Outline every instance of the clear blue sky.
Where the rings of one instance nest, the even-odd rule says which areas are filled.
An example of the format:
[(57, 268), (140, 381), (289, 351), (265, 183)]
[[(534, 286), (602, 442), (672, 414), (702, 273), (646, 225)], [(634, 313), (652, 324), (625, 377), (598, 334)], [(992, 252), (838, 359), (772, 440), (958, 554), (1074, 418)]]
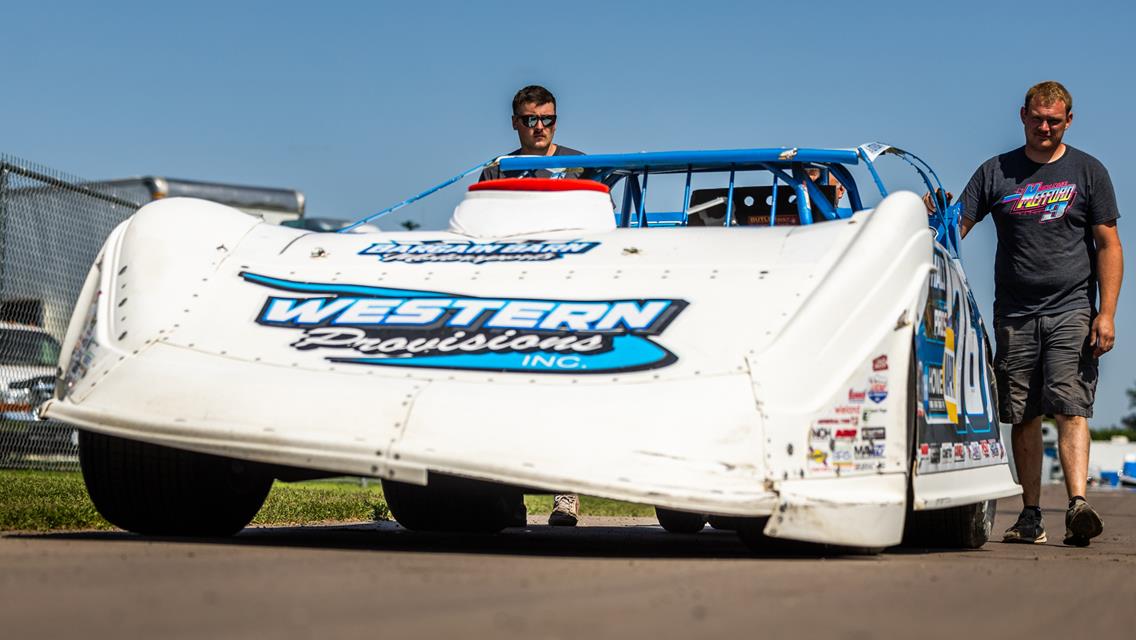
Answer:
[[(0, 91), (0, 151), (89, 178), (153, 175), (299, 188), (308, 195), (309, 214), (357, 219), (517, 144), (508, 120), (510, 96), (522, 85), (540, 82), (557, 94), (560, 117), (556, 141), (593, 152), (758, 146), (850, 146), (876, 139), (912, 150), (929, 161), (956, 194), (981, 160), (1023, 143), (1017, 110), (1026, 87), (1043, 79), (1060, 79), (1075, 96), (1075, 120), (1065, 140), (1103, 160), (1116, 185), (1130, 278), (1121, 298), (1117, 348), (1103, 359), (1095, 426), (1108, 426), (1128, 412), (1124, 389), (1136, 381), (1136, 236), (1127, 231), (1136, 213), (1133, 101), (1131, 28), (1136, 14), (1130, 3), (986, 2), (919, 3), (911, 2), (454, 2), (45, 2), (7, 2), (0, 14), (0, 39), (7, 54)], [(987, 317), (992, 299), (993, 225), (985, 222), (965, 242), (964, 261)]]

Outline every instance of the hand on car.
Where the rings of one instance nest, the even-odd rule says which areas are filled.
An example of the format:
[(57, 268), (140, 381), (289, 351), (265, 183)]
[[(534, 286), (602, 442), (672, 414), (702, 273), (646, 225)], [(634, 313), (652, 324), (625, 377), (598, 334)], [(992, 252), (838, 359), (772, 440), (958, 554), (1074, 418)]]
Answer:
[[(923, 202), (927, 210), (928, 214), (933, 214), (936, 210), (936, 202), (935, 197), (929, 191), (922, 196)], [(949, 204), (953, 198), (953, 194), (948, 191), (946, 194), (946, 202)]]

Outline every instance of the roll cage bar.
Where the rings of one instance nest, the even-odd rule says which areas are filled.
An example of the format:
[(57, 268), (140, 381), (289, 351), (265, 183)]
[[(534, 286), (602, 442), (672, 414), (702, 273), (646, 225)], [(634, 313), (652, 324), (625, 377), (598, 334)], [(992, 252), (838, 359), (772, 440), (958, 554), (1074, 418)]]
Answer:
[[(488, 167), (497, 166), (501, 171), (531, 173), (540, 170), (552, 171), (555, 177), (565, 177), (566, 164), (582, 178), (601, 182), (611, 188), (621, 180), (627, 180), (618, 223), (620, 227), (649, 227), (646, 206), (649, 176), (653, 174), (682, 174), (686, 176), (683, 210), (676, 223), (684, 226), (688, 223), (692, 174), (729, 171), (729, 183), (724, 224), (731, 227), (735, 174), (741, 171), (767, 171), (773, 175), (773, 195), (770, 225), (775, 225), (778, 186), (781, 182), (795, 191), (797, 214), (801, 225), (814, 223), (813, 205), (825, 221), (845, 218), (863, 208), (860, 191), (848, 167), (864, 162), (882, 198), (889, 194), (875, 166), (876, 159), (884, 155), (894, 155), (913, 167), (930, 193), (934, 194), (935, 211), (928, 216), (928, 223), (938, 239), (957, 259), (959, 242), (959, 206), (947, 203), (940, 179), (927, 163), (913, 154), (892, 146), (879, 143), (868, 143), (852, 149), (774, 148), (654, 152), (565, 156), (501, 156), (484, 162), (403, 201), (359, 220), (338, 231), (345, 232), (402, 208)], [(829, 202), (818, 186), (806, 173), (811, 169), (818, 169), (825, 184), (830, 173), (845, 187), (852, 209), (839, 209)]]

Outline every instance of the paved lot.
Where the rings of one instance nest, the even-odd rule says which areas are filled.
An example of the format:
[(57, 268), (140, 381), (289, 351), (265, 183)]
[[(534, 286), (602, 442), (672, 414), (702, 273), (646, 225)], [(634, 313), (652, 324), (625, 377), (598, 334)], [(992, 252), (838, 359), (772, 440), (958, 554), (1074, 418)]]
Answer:
[[(1105, 534), (1088, 550), (1061, 546), (1063, 495), (1048, 487), (1043, 505), (1052, 543), (1036, 547), (991, 543), (979, 551), (955, 552), (900, 549), (875, 557), (751, 557), (730, 533), (708, 530), (696, 536), (672, 536), (648, 521), (596, 519), (574, 530), (534, 526), (496, 536), (460, 537), (414, 534), (388, 524), (250, 530), (231, 540), (184, 542), (111, 533), (5, 535), (0, 540), (0, 636), (7, 638), (102, 637), (207, 638), (460, 637), (594, 638), (599, 637), (808, 637), (861, 638), (884, 637), (957, 638), (963, 636), (1041, 638), (1130, 637), (1136, 624), (1136, 493), (1100, 492), (1089, 494), (1105, 520)], [(999, 532), (1011, 523), (1017, 512), (1017, 499), (1002, 501), (996, 524)]]

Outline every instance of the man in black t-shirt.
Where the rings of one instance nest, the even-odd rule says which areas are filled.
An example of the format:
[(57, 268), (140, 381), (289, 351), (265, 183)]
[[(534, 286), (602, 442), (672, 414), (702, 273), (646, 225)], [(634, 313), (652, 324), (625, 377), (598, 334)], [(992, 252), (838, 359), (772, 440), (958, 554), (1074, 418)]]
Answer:
[[(581, 151), (555, 144), (553, 140), (556, 130), (557, 119), (555, 98), (546, 88), (537, 85), (523, 87), (514, 97), (512, 104), (512, 128), (518, 132), (520, 148), (506, 154), (510, 156), (524, 155), (551, 156), (584, 155)], [(480, 176), (479, 181), (521, 176), (519, 172), (502, 172), (497, 165), (485, 168)], [(532, 173), (533, 177), (549, 177), (553, 175), (550, 171), (542, 169)]]
[[(517, 131), (521, 147), (507, 154), (511, 156), (521, 155), (554, 156), (584, 155), (581, 151), (555, 144), (553, 140), (556, 130), (557, 119), (555, 98), (551, 92), (539, 85), (530, 85), (519, 90), (512, 100), (512, 127)], [(576, 526), (580, 509), (578, 496), (571, 494), (555, 494), (553, 498), (553, 510), (547, 523), (554, 526)], [(483, 170), (478, 182), (496, 179), (522, 176), (526, 172), (502, 172), (496, 164)], [(515, 504), (511, 526), (526, 527), (527, 511), (521, 495), (520, 502)], [(545, 178), (554, 176), (550, 170), (541, 169), (526, 175)]]
[(1020, 110), (1026, 141), (1025, 146), (989, 159), (976, 171), (962, 194), (961, 236), (989, 214), (997, 230), (994, 318), (996, 353), (994, 366), (999, 395), (1001, 421), (1013, 424), (1012, 449), (1023, 492), (1023, 512), (1004, 536), (1005, 542), (1044, 543), (1046, 538), (1039, 507), (1042, 452), (1041, 417), (1052, 415), (1058, 424), (1060, 453), (1069, 499), (1064, 543), (1084, 547), (1103, 530), (1099, 516), (1084, 499), (1088, 468), (1090, 435), (1087, 418), (1091, 417), (1098, 371), (1097, 358), (1111, 349), (1115, 339), (1114, 319), (1124, 263), (1116, 222), (1119, 215), (1109, 174), (1097, 159), (1062, 142), (1073, 117), (1071, 95), (1060, 83), (1049, 81), (1031, 87)]

